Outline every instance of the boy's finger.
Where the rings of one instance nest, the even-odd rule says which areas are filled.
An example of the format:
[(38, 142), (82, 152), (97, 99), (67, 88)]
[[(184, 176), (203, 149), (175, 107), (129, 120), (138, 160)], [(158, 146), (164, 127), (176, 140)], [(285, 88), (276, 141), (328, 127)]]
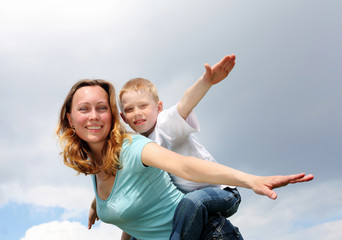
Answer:
[(210, 65), (207, 63), (204, 64), (204, 65), (206, 72), (211, 74), (211, 70), (212, 70)]

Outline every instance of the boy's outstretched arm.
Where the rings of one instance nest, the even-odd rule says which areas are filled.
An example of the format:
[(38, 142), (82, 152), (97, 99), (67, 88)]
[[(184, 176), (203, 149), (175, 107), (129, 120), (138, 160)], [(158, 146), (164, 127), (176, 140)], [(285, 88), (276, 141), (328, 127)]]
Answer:
[(205, 95), (211, 86), (218, 83), (228, 76), (228, 75), (233, 68), (235, 64), (236, 55), (232, 54), (226, 56), (219, 62), (212, 67), (206, 63), (205, 66), (205, 71), (203, 75), (188, 89), (187, 89), (178, 105), (177, 104), (177, 109), (180, 115), (185, 119), (188, 117), (191, 112)]

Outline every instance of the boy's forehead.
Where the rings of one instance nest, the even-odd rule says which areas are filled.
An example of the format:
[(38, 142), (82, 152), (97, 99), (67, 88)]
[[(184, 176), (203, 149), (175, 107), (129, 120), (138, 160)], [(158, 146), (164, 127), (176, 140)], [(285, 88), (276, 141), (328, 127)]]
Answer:
[(133, 101), (135, 102), (150, 101), (154, 101), (153, 96), (147, 90), (143, 89), (138, 89), (140, 90), (134, 90), (126, 91), (126, 92), (122, 94), (121, 100), (123, 104)]
[(148, 90), (144, 89), (139, 89), (137, 90), (134, 89), (127, 91), (121, 95), (123, 96), (121, 97), (128, 96), (133, 96), (144, 97), (148, 97), (148, 96), (152, 97), (152, 95)]

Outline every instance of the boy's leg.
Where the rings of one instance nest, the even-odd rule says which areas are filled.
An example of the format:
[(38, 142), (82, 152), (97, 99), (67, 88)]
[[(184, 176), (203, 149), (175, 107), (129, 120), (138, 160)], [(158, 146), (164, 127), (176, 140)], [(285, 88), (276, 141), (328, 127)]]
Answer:
[(229, 192), (234, 195), (234, 199), (233, 197), (229, 202), (230, 205), (231, 203), (231, 207), (226, 209), (228, 210), (224, 213), (220, 211), (219, 211), (223, 217), (227, 218), (231, 216), (237, 212), (239, 206), (241, 201), (241, 197), (237, 189), (235, 188), (226, 187), (224, 190), (224, 191)]
[(208, 220), (210, 214), (221, 213), (222, 216), (227, 217), (231, 216), (236, 212), (241, 200), (240, 195), (237, 190), (228, 188), (224, 190), (213, 187), (206, 188), (194, 191), (187, 194), (185, 196), (178, 205), (173, 218), (173, 228), (170, 239), (189, 239), (194, 240), (200, 238), (202, 231)]
[(233, 226), (230, 221), (223, 217), (218, 213), (210, 217), (202, 232), (202, 234), (200, 238), (200, 240), (243, 240), (243, 238), (241, 234), (240, 233), (238, 228)]

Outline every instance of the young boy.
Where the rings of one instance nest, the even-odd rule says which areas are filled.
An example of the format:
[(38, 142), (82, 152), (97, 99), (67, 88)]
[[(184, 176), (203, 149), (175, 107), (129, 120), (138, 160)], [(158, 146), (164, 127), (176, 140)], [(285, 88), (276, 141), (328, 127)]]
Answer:
[[(226, 78), (235, 65), (235, 54), (225, 57), (211, 68), (209, 64), (205, 64), (205, 72), (184, 94), (181, 100), (176, 105), (164, 111), (162, 103), (159, 99), (157, 90), (154, 84), (147, 79), (139, 78), (132, 79), (125, 84), (120, 91), (119, 96), (119, 104), (121, 111), (120, 115), (124, 121), (135, 131), (153, 140), (158, 144), (182, 155), (189, 156), (194, 156), (208, 161), (217, 162), (204, 147), (199, 142), (193, 133), (199, 131), (199, 123), (193, 110), (211, 87)], [(223, 217), (228, 217), (232, 215), (236, 212), (240, 202), (240, 196), (237, 189), (227, 187), (223, 190), (218, 190), (225, 187), (204, 183), (200, 183), (192, 182), (170, 174), (171, 179), (180, 190), (185, 193), (193, 192), (195, 190), (210, 187), (217, 187), (215, 192), (208, 194), (204, 194), (199, 192), (193, 193), (198, 195), (193, 199), (198, 199), (199, 205), (207, 204), (208, 214), (210, 208), (221, 210), (217, 205), (217, 198), (227, 199), (228, 192), (230, 200), (225, 203), (231, 205), (226, 208), (231, 209), (225, 213)], [(243, 239), (237, 229), (227, 221), (229, 225), (228, 229), (236, 235), (236, 239)], [(194, 224), (199, 223), (198, 220), (188, 220)], [(177, 223), (176, 229), (180, 225), (184, 227), (185, 223)], [(214, 221), (223, 221), (216, 217)], [(184, 204), (183, 209), (188, 208), (188, 206)], [(196, 209), (192, 212), (202, 212)], [(199, 219), (203, 216), (196, 218)], [(182, 211), (181, 207), (179, 211)]]
[[(212, 85), (216, 84), (226, 78), (235, 65), (235, 55), (225, 56), (222, 60), (212, 67), (205, 63), (205, 72), (184, 94), (180, 102), (169, 109), (163, 110), (162, 102), (159, 99), (157, 90), (153, 83), (148, 80), (141, 78), (136, 78), (129, 81), (124, 85), (119, 94), (119, 103), (121, 110), (121, 117), (133, 130), (153, 140), (158, 144), (182, 155), (189, 156), (194, 156), (208, 161), (217, 162), (210, 154), (199, 142), (193, 133), (199, 131), (199, 124), (193, 109), (205, 95)], [(214, 185), (208, 184), (191, 182), (170, 174), (174, 183), (182, 192), (187, 193), (192, 191)]]

